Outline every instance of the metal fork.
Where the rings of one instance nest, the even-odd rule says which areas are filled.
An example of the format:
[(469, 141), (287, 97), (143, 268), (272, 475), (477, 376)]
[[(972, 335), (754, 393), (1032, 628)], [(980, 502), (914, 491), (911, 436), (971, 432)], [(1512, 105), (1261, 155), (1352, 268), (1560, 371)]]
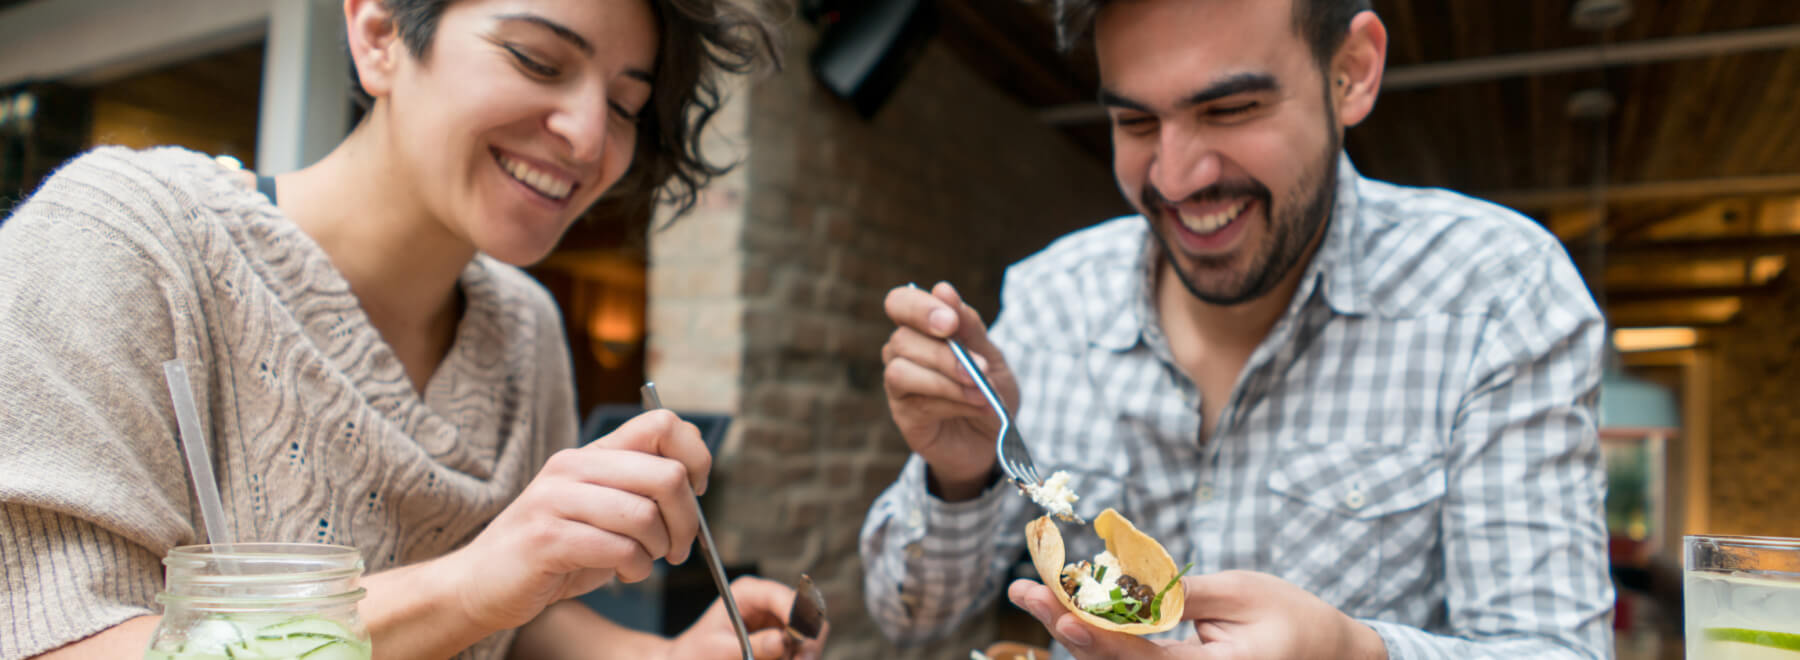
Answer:
[[(695, 504), (699, 530), (698, 541), (708, 569), (719, 591), (730, 621), (741, 645), (743, 660), (754, 660), (754, 655), (749, 638), (749, 631), (732, 594), (729, 581), (718, 555), (705, 518), (696, 495)], [(647, 382), (641, 389), (645, 410), (655, 410), (663, 407), (653, 382)]]
[(947, 340), (952, 352), (965, 371), (970, 375), (1000, 421), (1001, 427), (996, 439), (996, 457), (1005, 476), (1020, 486), (1041, 484), (1043, 480), (1039, 474), (1022, 437), (1012, 423), (1011, 418), (1003, 402), (960, 342), (952, 338)]
[[(996, 457), (1004, 475), (1019, 486), (1042, 484), (1043, 480), (1039, 474), (1022, 438), (1012, 423), (1011, 418), (1002, 400), (960, 342), (953, 338), (946, 338), (947, 342), (954, 356), (962, 367), (971, 377), (999, 419), (1001, 427), (996, 439)], [(908, 287), (917, 290), (923, 290), (914, 283), (908, 283)]]

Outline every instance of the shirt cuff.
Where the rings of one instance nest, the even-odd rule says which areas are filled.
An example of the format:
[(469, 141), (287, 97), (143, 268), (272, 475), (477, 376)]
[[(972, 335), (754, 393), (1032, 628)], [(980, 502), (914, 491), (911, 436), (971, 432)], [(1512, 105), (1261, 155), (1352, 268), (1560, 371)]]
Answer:
[(1366, 619), (1358, 619), (1357, 621), (1373, 629), (1381, 638), (1386, 648), (1386, 657), (1393, 660), (1437, 658), (1446, 657), (1441, 650), (1434, 648), (1433, 640), (1435, 636), (1413, 627), (1389, 622)]
[(901, 474), (908, 498), (899, 514), (904, 536), (909, 540), (908, 559), (918, 560), (921, 554), (935, 558), (957, 557), (985, 551), (992, 547), (995, 528), (999, 520), (1009, 485), (1005, 480), (998, 480), (973, 499), (949, 502), (929, 493), (927, 486), (926, 463), (915, 457)]

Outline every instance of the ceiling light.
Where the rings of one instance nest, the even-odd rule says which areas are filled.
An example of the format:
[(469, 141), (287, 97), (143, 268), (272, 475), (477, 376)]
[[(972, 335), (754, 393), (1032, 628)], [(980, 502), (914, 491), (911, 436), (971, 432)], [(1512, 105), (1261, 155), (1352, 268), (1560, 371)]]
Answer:
[(1613, 332), (1614, 345), (1621, 352), (1635, 352), (1689, 348), (1697, 344), (1698, 332), (1693, 327), (1648, 327), (1646, 328), (1620, 328)]

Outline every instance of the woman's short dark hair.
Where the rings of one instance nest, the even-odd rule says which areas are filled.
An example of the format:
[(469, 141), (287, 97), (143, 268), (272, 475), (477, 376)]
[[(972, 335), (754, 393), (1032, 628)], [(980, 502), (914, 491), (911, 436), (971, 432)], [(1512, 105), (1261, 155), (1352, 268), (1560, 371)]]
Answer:
[[(700, 147), (703, 130), (724, 102), (721, 75), (750, 73), (764, 63), (779, 69), (781, 59), (772, 18), (783, 15), (781, 0), (763, 0), (749, 7), (738, 0), (646, 0), (654, 12), (660, 33), (651, 97), (639, 120), (635, 154), (630, 169), (596, 205), (596, 212), (629, 214), (633, 217), (647, 217), (658, 202), (670, 203), (679, 215), (694, 207), (699, 190), (713, 178), (730, 170), (733, 164), (716, 164), (708, 160)], [(400, 38), (415, 57), (425, 58), (445, 7), (457, 0), (381, 0), (391, 13)], [(352, 95), (365, 110), (373, 104), (351, 67)]]
[[(1293, 0), (1293, 23), (1296, 31), (1307, 43), (1320, 69), (1325, 69), (1347, 34), (1351, 20), (1360, 12), (1371, 10), (1371, 0)], [(1090, 31), (1094, 20), (1099, 11), (1116, 0), (1054, 0), (1054, 11), (1059, 45), (1066, 50), (1070, 48)]]

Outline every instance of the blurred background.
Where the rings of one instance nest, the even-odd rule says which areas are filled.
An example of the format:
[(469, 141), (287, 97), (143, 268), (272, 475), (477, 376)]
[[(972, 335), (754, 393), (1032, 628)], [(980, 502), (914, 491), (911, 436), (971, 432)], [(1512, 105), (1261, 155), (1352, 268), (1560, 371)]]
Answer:
[[(1056, 53), (1045, 9), (1019, 0), (804, 0), (791, 21), (785, 72), (738, 85), (712, 140), (742, 157), (742, 166), (707, 190), (696, 212), (665, 228), (657, 217), (595, 219), (578, 225), (550, 258), (532, 270), (563, 305), (588, 432), (596, 435), (634, 411), (636, 385), (654, 378), (670, 406), (704, 419), (719, 458), (705, 506), (731, 570), (791, 581), (805, 570), (821, 583), (832, 611), (832, 657), (960, 658), (1001, 638), (1042, 643), (1043, 631), (1005, 604), (931, 648), (895, 650), (863, 613), (856, 537), (868, 504), (897, 473), (908, 452), (884, 409), (878, 351), (891, 327), (880, 310), (885, 290), (903, 283), (951, 280), (991, 319), (1003, 268), (1064, 233), (1128, 211), (1110, 177), (1108, 126), (1096, 105), (1092, 52)], [(1446, 187), (1513, 207), (1539, 221), (1568, 246), (1613, 326), (1601, 416), (1611, 482), (1607, 511), (1620, 598), (1617, 623), (1620, 658), (1679, 657), (1679, 538), (1688, 532), (1800, 536), (1800, 491), (1786, 481), (1800, 472), (1800, 406), (1787, 388), (1800, 382), (1800, 283), (1787, 267), (1800, 249), (1800, 3), (1792, 0), (1375, 0), (1392, 38), (1383, 95), (1372, 119), (1349, 133), (1347, 148), (1364, 175), (1400, 183)], [(340, 2), (323, 0), (0, 0), (0, 217), (61, 162), (95, 144), (178, 145), (233, 158), (267, 175), (295, 170), (325, 154), (357, 119), (348, 97)], [(713, 596), (710, 581), (683, 569), (590, 596), (594, 605), (646, 630), (677, 631)]]

